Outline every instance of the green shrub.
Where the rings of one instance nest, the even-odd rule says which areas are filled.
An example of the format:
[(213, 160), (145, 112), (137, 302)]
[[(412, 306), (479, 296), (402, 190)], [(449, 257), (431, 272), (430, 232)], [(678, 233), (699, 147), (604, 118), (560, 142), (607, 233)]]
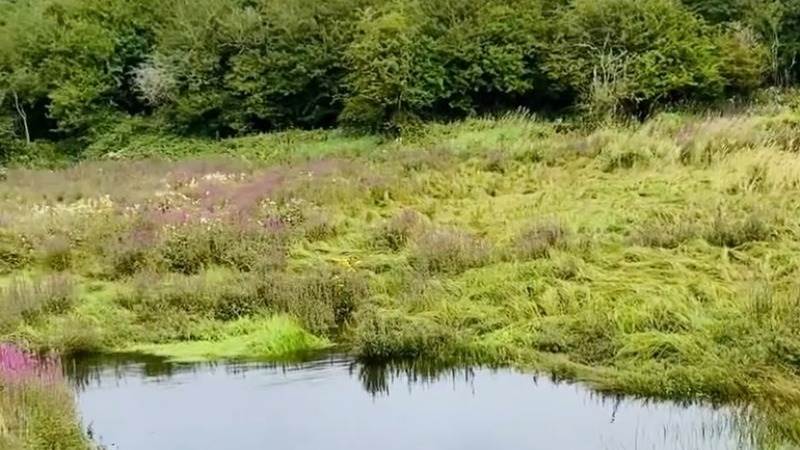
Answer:
[(759, 213), (753, 212), (738, 216), (732, 216), (731, 213), (720, 208), (715, 215), (704, 237), (709, 243), (723, 247), (737, 247), (746, 243), (750, 242), (767, 240), (771, 238), (773, 230), (768, 218)]
[(459, 273), (471, 268), (483, 266), (491, 260), (493, 249), (489, 243), (462, 231), (443, 229), (434, 229), (426, 232), (416, 239), (412, 251), (411, 262), (414, 267), (422, 271), (436, 273)]
[(51, 381), (30, 380), (25, 383), (3, 386), (3, 396), (0, 396), (0, 413), (3, 417), (4, 430), (0, 435), (0, 445), (9, 444), (8, 449), (34, 449), (85, 450), (90, 446), (78, 422), (72, 392), (62, 379)]
[(150, 248), (143, 246), (138, 243), (126, 240), (123, 240), (107, 245), (105, 249), (112, 277), (122, 277), (131, 276), (141, 271), (153, 268), (155, 262)]
[(539, 0), (495, 0), (484, 2), (457, 0), (439, 0), (423, 2), (409, 0), (390, 4), (388, 8), (368, 11), (360, 23), (358, 36), (346, 53), (351, 69), (347, 82), (351, 92), (341, 116), (342, 123), (372, 130), (408, 128), (420, 117), (464, 115), (500, 105), (515, 106), (535, 89), (542, 78), (537, 52), (543, 40), (543, 23)]
[(430, 59), (432, 42), (430, 38), (422, 33), (421, 24), (400, 4), (400, 11), (368, 12), (360, 22), (358, 36), (348, 49), (346, 56), (351, 69), (348, 78), (348, 85), (353, 94), (348, 98), (341, 116), (341, 121), (348, 125), (371, 130), (379, 130), (388, 125), (400, 126), (408, 119), (406, 115), (422, 111), (435, 101), (437, 94), (437, 85), (443, 77), (443, 68)]
[(0, 273), (4, 273), (22, 268), (29, 264), (32, 260), (33, 248), (32, 244), (23, 236), (0, 230)]
[(516, 238), (514, 242), (514, 253), (524, 259), (531, 259), (547, 257), (551, 249), (565, 248), (569, 236), (569, 232), (562, 223), (556, 220), (544, 220), (530, 226), (521, 232)]
[(354, 332), (354, 345), (357, 355), (361, 358), (367, 360), (383, 361), (391, 359), (410, 359), (422, 357), (435, 357), (444, 358), (453, 348), (457, 342), (457, 336), (454, 331), (427, 318), (410, 316), (400, 311), (385, 311), (369, 308), (357, 314), (357, 327)]
[(266, 274), (258, 286), (258, 297), (274, 311), (287, 313), (299, 319), (303, 326), (313, 332), (325, 334), (348, 323), (354, 313), (367, 298), (370, 292), (368, 283), (363, 274), (324, 267), (303, 275)]
[(286, 237), (281, 233), (268, 230), (260, 230), (247, 227), (241, 229), (236, 226), (227, 226), (223, 225), (214, 231), (211, 237), (211, 256), (213, 263), (228, 267), (245, 272), (261, 272), (285, 269), (286, 264), (287, 246)]
[(188, 275), (198, 273), (214, 261), (213, 237), (215, 232), (210, 227), (202, 225), (186, 225), (168, 229), (162, 242), (159, 247), (160, 254), (169, 270), (175, 272)]
[(72, 267), (73, 263), (73, 255), (72, 244), (67, 236), (53, 236), (43, 244), (43, 261), (46, 267), (56, 271), (64, 271)]
[(732, 93), (749, 94), (763, 84), (768, 66), (768, 51), (763, 43), (752, 29), (735, 23), (717, 36), (717, 45), (721, 56), (720, 74), (724, 78), (727, 90)]
[(75, 285), (71, 278), (63, 275), (53, 275), (40, 279), (29, 280), (22, 278), (13, 278), (8, 286), (0, 288), (0, 327), (6, 328), (21, 320), (31, 322), (36, 320), (43, 314), (63, 314), (72, 308), (76, 300), (76, 292)]
[(382, 243), (392, 250), (397, 251), (404, 247), (416, 234), (422, 230), (423, 223), (423, 219), (422, 215), (415, 211), (410, 209), (406, 209), (392, 216), (383, 226), (379, 232), (379, 237)]
[(721, 95), (724, 82), (718, 68), (720, 61), (709, 29), (687, 9), (674, 0), (574, 0), (560, 15), (554, 27), (555, 38), (547, 53), (547, 68), (549, 73), (562, 84), (576, 91), (586, 103), (601, 102), (602, 107), (613, 112), (639, 113), (648, 112), (654, 104), (664, 101), (691, 98), (713, 98)]
[(311, 242), (324, 240), (335, 236), (337, 232), (337, 224), (332, 217), (323, 211), (319, 210), (313, 210), (305, 213), (305, 219), (300, 227), (302, 227), (304, 236)]
[(2, 4), (4, 19), (0, 33), (10, 37), (10, 42), (4, 42), (0, 46), (0, 76), (0, 90), (16, 93), (20, 100), (20, 108), (26, 112), (33, 138), (54, 137), (54, 129), (71, 136), (80, 136), (100, 131), (119, 112), (138, 112), (142, 107), (133, 92), (130, 76), (132, 70), (149, 52), (153, 39), (153, 28), (160, 16), (158, 3), (147, 0), (128, 1), (124, 0), (85, 0), (65, 2), (53, 0), (39, 2), (7, 3)]
[(708, 165), (719, 162), (734, 152), (754, 149), (768, 142), (769, 136), (759, 118), (745, 117), (710, 117), (700, 121), (689, 122), (677, 133), (676, 140), (679, 147), (679, 160), (685, 165)]
[(227, 288), (229, 284), (220, 284), (212, 282), (203, 275), (169, 275), (163, 278), (145, 272), (134, 279), (132, 291), (124, 293), (115, 300), (121, 306), (136, 313), (143, 322), (165, 318), (177, 312), (192, 316), (206, 317), (213, 316), (220, 292)]
[(658, 247), (670, 249), (675, 248), (692, 239), (701, 236), (703, 232), (701, 225), (697, 219), (683, 215), (672, 213), (668, 211), (658, 212), (652, 217), (645, 220), (640, 224), (636, 228), (630, 235), (630, 239), (634, 244), (652, 247)]

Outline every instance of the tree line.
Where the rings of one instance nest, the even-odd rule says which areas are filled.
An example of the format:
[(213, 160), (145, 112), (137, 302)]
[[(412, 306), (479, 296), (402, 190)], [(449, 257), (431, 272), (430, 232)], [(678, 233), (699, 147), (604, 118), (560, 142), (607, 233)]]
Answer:
[(0, 157), (23, 150), (30, 141), (70, 142), (75, 149), (124, 124), (134, 123), (182, 135), (223, 136), (280, 129), (342, 126), (372, 132), (397, 131), (420, 120), (445, 119), (518, 108), (540, 111), (578, 110), (590, 115), (611, 114), (645, 116), (657, 106), (678, 102), (709, 102), (733, 96), (746, 96), (763, 85), (789, 86), (800, 79), (800, 0), (159, 0), (0, 0)]

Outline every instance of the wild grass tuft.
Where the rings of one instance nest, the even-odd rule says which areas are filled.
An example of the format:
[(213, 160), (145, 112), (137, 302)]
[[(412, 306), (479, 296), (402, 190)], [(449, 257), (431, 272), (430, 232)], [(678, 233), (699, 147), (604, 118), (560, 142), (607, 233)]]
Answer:
[(390, 249), (396, 251), (403, 248), (419, 233), (423, 232), (424, 221), (424, 217), (419, 213), (411, 209), (405, 209), (392, 216), (382, 227), (379, 233), (379, 239)]
[(514, 253), (521, 258), (526, 259), (531, 259), (547, 257), (552, 249), (564, 249), (568, 244), (570, 232), (561, 221), (554, 219), (546, 219), (533, 224), (527, 227), (518, 235), (514, 241)]
[(492, 246), (486, 241), (463, 231), (441, 228), (426, 231), (414, 240), (411, 258), (411, 264), (419, 270), (432, 273), (459, 273), (469, 269), (482, 266), (489, 263), (493, 256)]
[(0, 315), (4, 328), (12, 325), (19, 320), (30, 322), (35, 320), (44, 314), (62, 314), (68, 311), (74, 304), (76, 300), (75, 283), (67, 275), (50, 275), (40, 279), (12, 278), (8, 285), (0, 288)]

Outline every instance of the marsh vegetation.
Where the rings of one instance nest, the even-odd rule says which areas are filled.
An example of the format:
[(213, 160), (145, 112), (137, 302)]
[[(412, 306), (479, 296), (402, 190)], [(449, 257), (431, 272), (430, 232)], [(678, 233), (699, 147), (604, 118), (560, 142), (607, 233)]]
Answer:
[[(478, 364), (512, 366), (577, 381), (604, 392), (696, 401), (747, 402), (765, 419), (761, 446), (800, 445), (800, 293), (798, 286), (800, 151), (797, 83), (800, 9), (797, 0), (308, 0), (0, 0), (0, 339), (9, 350), (0, 360), (0, 439), (32, 449), (84, 447), (62, 380), (53, 377), (59, 356), (133, 351), (181, 361), (286, 359), (336, 349), (363, 361), (426, 361), (459, 366)], [(16, 362), (33, 368), (20, 377), (4, 375)], [(17, 403), (14, 391), (34, 400)]]
[[(4, 337), (31, 348), (69, 354), (102, 351), (141, 351), (181, 360), (282, 358), (337, 346), (364, 360), (424, 358), (457, 364), (489, 363), (549, 371), (604, 391), (666, 398), (753, 402), (779, 406), (770, 416), (783, 435), (797, 439), (798, 348), (797, 245), (800, 172), (793, 132), (800, 120), (789, 110), (765, 107), (756, 114), (718, 115), (662, 114), (642, 124), (585, 130), (517, 115), (426, 127), (421, 133), (399, 140), (349, 137), (338, 132), (291, 132), (224, 141), (216, 154), (200, 153), (176, 160), (154, 159), (89, 161), (58, 170), (9, 168), (2, 187), (2, 280)], [(236, 155), (224, 154), (227, 145), (237, 147)]]

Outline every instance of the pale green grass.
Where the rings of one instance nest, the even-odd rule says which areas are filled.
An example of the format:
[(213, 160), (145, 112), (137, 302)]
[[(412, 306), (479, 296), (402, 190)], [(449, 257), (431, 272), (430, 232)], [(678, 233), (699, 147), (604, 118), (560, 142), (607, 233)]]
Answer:
[(331, 347), (330, 341), (312, 335), (299, 326), (296, 321), (284, 316), (275, 316), (267, 318), (247, 318), (223, 324), (204, 330), (209, 338), (203, 340), (158, 344), (139, 344), (128, 346), (122, 350), (161, 356), (176, 362), (197, 362), (219, 360), (275, 360), (295, 357)]

